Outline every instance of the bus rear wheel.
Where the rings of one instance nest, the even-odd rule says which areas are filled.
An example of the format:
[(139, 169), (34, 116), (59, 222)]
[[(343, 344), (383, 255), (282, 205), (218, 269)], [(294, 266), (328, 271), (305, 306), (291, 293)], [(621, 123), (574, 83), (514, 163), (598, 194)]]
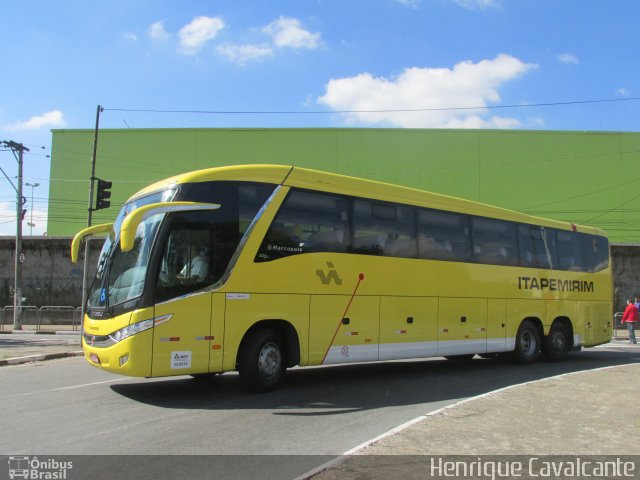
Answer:
[(251, 333), (244, 343), (239, 354), (238, 370), (242, 383), (248, 388), (256, 392), (265, 392), (273, 390), (278, 387), (283, 380), (286, 370), (284, 353), (282, 340), (274, 329), (260, 329)]
[(558, 362), (565, 359), (569, 350), (569, 336), (566, 327), (561, 323), (556, 322), (552, 326), (548, 334), (545, 338), (545, 352), (548, 359), (553, 362)]
[(529, 320), (525, 320), (520, 326), (517, 333), (515, 349), (513, 353), (514, 359), (519, 363), (533, 363), (538, 359), (541, 353), (541, 338), (539, 330), (535, 324)]

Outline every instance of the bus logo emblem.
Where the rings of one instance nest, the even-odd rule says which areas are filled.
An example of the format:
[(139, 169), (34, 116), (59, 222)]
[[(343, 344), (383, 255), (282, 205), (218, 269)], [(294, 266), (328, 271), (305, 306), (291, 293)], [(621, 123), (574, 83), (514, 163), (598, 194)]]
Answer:
[(337, 285), (342, 285), (342, 280), (339, 276), (332, 262), (326, 262), (326, 264), (329, 269), (328, 273), (326, 273), (321, 269), (316, 269), (316, 274), (319, 278), (323, 285), (329, 285), (332, 281)]
[(10, 456), (8, 460), (9, 468), (9, 475), (11, 479), (18, 477), (25, 478), (29, 478), (30, 465), (29, 464), (30, 459), (26, 456)]

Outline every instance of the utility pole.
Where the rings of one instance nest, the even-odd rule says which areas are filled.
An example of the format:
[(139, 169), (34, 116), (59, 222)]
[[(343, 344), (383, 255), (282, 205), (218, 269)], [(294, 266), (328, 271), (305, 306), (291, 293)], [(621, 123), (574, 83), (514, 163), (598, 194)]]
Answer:
[(94, 132), (93, 150), (92, 157), (92, 161), (90, 183), (89, 191), (88, 212), (88, 216), (87, 227), (90, 227), (92, 223), (93, 201), (96, 161), (98, 141), (100, 114), (105, 109), (98, 104), (96, 114), (96, 120)]
[[(96, 162), (98, 140), (100, 113), (104, 110), (101, 105), (97, 105), (92, 158), (88, 205), (88, 212), (87, 227), (91, 227), (92, 223), (93, 202)], [(84, 259), (83, 266), (82, 303), (81, 333), (83, 331), (83, 327), (86, 303), (87, 303), (88, 266), (89, 262), (89, 242), (88, 239), (85, 243)]]
[(22, 330), (20, 319), (22, 300), (22, 264), (24, 261), (24, 255), (22, 251), (22, 221), (26, 210), (22, 210), (26, 199), (22, 196), (23, 178), (23, 153), (30, 150), (22, 144), (12, 141), (1, 141), (1, 145), (11, 150), (16, 158), (18, 165), (18, 184), (15, 188), (17, 193), (16, 204), (16, 243), (14, 273), (14, 313), (13, 330)]

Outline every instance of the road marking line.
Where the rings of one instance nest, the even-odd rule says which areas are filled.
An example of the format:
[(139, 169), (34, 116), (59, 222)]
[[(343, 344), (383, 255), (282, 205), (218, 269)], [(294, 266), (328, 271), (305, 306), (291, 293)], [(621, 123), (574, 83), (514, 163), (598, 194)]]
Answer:
[(65, 387), (56, 388), (54, 389), (31, 392), (24, 393), (0, 397), (0, 399), (5, 399), (40, 394), (67, 390), (80, 388), (114, 382), (131, 380), (127, 378), (123, 378), (121, 379), (115, 379), (85, 384), (80, 385), (76, 385)]

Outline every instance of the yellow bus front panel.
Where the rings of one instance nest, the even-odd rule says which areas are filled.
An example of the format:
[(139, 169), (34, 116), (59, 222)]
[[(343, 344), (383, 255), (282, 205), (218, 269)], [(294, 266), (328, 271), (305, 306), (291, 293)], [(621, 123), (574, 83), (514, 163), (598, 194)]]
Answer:
[[(145, 308), (106, 320), (93, 320), (85, 316), (83, 341), (82, 342), (85, 359), (92, 365), (110, 372), (122, 375), (138, 377), (151, 377), (151, 368), (153, 333), (153, 308)], [(119, 334), (128, 333), (135, 330), (126, 331), (127, 327), (133, 329), (140, 325), (146, 325), (150, 328), (117, 341)]]
[(171, 300), (155, 306), (155, 318), (159, 320), (154, 328), (153, 347), (153, 357), (152, 376), (161, 376), (204, 373), (209, 372), (209, 354), (212, 342), (211, 325), (211, 293), (205, 292)]

